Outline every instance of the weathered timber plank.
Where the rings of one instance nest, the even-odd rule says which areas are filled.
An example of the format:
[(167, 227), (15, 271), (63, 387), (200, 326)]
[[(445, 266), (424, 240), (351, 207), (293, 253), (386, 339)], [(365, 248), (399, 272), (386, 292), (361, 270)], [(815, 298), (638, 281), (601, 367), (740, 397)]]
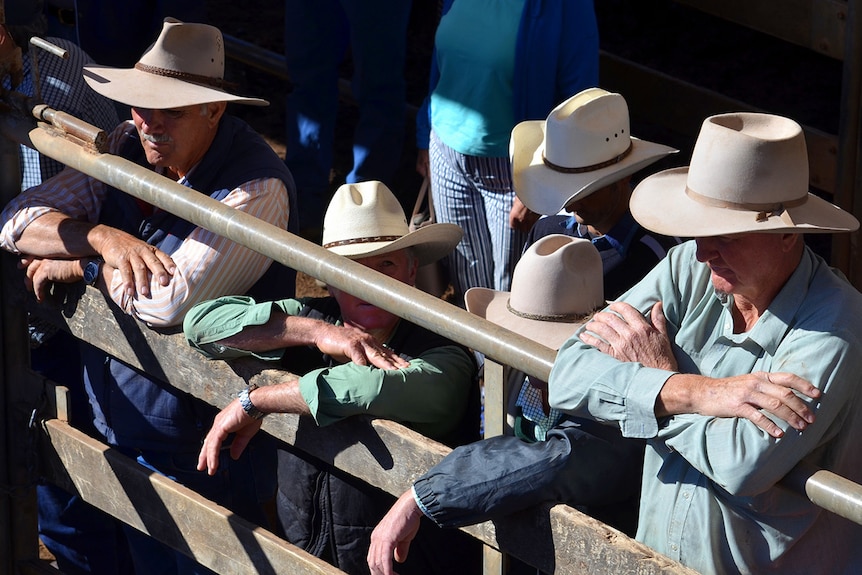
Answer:
[(53, 473), (58, 482), (78, 493), (86, 500), (121, 520), (194, 558), (202, 564), (220, 573), (239, 573), (333, 575), (343, 573), (319, 559), (280, 539), (271, 533), (244, 520), (185, 487), (163, 476), (156, 474), (59, 420), (47, 420), (44, 424), (58, 459), (52, 463)]
[[(272, 369), (265, 362), (249, 359), (227, 362), (207, 360), (187, 346), (180, 333), (160, 333), (121, 313), (96, 290), (90, 288), (63, 311), (41, 306), (35, 311), (66, 326), (74, 334), (138, 367), (160, 375), (172, 385), (201, 397), (220, 408), (232, 400), (234, 392), (252, 380), (264, 385), (292, 377), (289, 373)], [(549, 572), (562, 573), (583, 573), (585, 568), (602, 564), (620, 565), (620, 572), (662, 575), (687, 574), (691, 572), (597, 521), (566, 506), (558, 506), (552, 509), (541, 508), (464, 529), (485, 543), (525, 560)], [(408, 489), (414, 480), (448, 453), (450, 449), (392, 421), (354, 417), (324, 428), (317, 427), (310, 418), (280, 414), (265, 418), (264, 430), (323, 461), (396, 495)], [(87, 487), (85, 467), (73, 471)], [(142, 519), (135, 514), (130, 519), (142, 526)], [(171, 521), (162, 521), (166, 530), (173, 527)], [(121, 488), (113, 488), (112, 493), (125, 493)]]

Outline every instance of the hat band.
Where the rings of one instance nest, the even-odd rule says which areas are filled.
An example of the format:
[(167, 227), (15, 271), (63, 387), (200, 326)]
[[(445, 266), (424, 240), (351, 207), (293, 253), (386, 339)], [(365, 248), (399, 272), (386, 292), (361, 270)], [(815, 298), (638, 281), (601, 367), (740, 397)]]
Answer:
[(566, 167), (557, 165), (549, 161), (546, 157), (543, 150), (542, 158), (545, 165), (552, 170), (563, 173), (582, 173), (595, 171), (620, 162), (631, 152), (633, 146), (630, 139), (628, 148), (617, 156), (607, 161), (592, 165), (583, 167)]
[(511, 306), (510, 301), (507, 299), (506, 307), (509, 312), (518, 317), (531, 320), (539, 321), (565, 323), (573, 323), (584, 320), (590, 316), (593, 312), (590, 312), (586, 314), (535, 314), (518, 311)]
[(781, 216), (787, 209), (800, 206), (807, 202), (808, 196), (804, 196), (798, 199), (775, 203), (746, 203), (734, 202), (708, 197), (693, 191), (686, 185), (685, 193), (690, 197), (699, 203), (714, 207), (725, 208), (737, 210), (757, 212), (756, 221), (765, 221), (772, 215), (777, 215)]
[(369, 243), (376, 242), (393, 242), (405, 236), (371, 236), (369, 237), (360, 238), (331, 242), (323, 245), (324, 248), (338, 247), (348, 245)]
[(159, 76), (172, 78), (195, 83), (202, 84), (222, 89), (226, 88), (235, 89), (238, 85), (220, 78), (213, 77), (194, 74), (173, 70), (142, 64), (139, 62), (135, 64), (135, 69), (139, 70), (143, 72)]

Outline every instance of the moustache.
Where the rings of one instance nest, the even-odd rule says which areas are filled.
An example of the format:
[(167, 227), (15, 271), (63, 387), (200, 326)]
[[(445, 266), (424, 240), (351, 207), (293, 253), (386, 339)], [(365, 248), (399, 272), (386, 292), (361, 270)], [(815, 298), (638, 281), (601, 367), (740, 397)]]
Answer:
[(141, 132), (141, 138), (149, 142), (154, 143), (166, 143), (172, 140), (169, 135), (156, 135), (148, 134)]

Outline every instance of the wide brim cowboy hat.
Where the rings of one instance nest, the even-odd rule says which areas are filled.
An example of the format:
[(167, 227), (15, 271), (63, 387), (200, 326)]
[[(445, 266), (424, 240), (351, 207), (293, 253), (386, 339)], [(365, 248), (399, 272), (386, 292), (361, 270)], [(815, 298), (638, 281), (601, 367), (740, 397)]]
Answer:
[(810, 192), (808, 158), (804, 135), (801, 126), (791, 119), (763, 113), (731, 113), (712, 116), (704, 121), (693, 151), (690, 166), (662, 171), (645, 178), (633, 191), (629, 207), (635, 219), (646, 228), (661, 234), (685, 237), (701, 237), (747, 233), (825, 233), (848, 232), (858, 229), (860, 223), (854, 216)]
[(217, 28), (204, 24), (186, 23), (170, 18), (166, 18), (159, 36), (155, 42), (142, 56), (133, 68), (124, 69), (96, 65), (86, 66), (83, 73), (85, 81), (96, 92), (106, 97), (132, 107), (163, 110), (221, 101), (252, 105), (264, 106), (269, 104), (266, 100), (235, 95), (226, 90), (227, 84), (224, 79), (225, 54), (222, 34)]
[(386, 185), (378, 181), (367, 181), (358, 183), (341, 185), (336, 191), (325, 213), (322, 235), (322, 246), (335, 253), (354, 259), (385, 254), (410, 247), (418, 260), (420, 266), (432, 263), (449, 254), (461, 240), (463, 233), (458, 225), (447, 223), (430, 224), (410, 232), (403, 207)]
[(604, 306), (602, 264), (601, 256), (589, 240), (558, 234), (541, 237), (527, 249), (517, 264), (513, 273), (511, 292), (479, 287), (470, 288), (465, 294), (465, 306), (468, 311), (553, 349), (558, 349), (591, 317), (593, 312)]
[(552, 215), (560, 212), (570, 203), (607, 186), (677, 151), (671, 147), (635, 138), (630, 135), (628, 107), (622, 95), (591, 87), (571, 97), (552, 110), (546, 120), (521, 122), (514, 127), (509, 141), (515, 193), (529, 209), (539, 214)]

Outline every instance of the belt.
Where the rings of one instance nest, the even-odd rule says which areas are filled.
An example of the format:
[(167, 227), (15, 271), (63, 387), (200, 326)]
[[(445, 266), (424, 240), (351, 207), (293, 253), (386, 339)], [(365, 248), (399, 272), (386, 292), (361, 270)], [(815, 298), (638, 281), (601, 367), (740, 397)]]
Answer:
[(61, 25), (73, 27), (76, 25), (76, 15), (74, 9), (62, 8), (49, 4), (47, 6), (47, 12), (57, 20)]

